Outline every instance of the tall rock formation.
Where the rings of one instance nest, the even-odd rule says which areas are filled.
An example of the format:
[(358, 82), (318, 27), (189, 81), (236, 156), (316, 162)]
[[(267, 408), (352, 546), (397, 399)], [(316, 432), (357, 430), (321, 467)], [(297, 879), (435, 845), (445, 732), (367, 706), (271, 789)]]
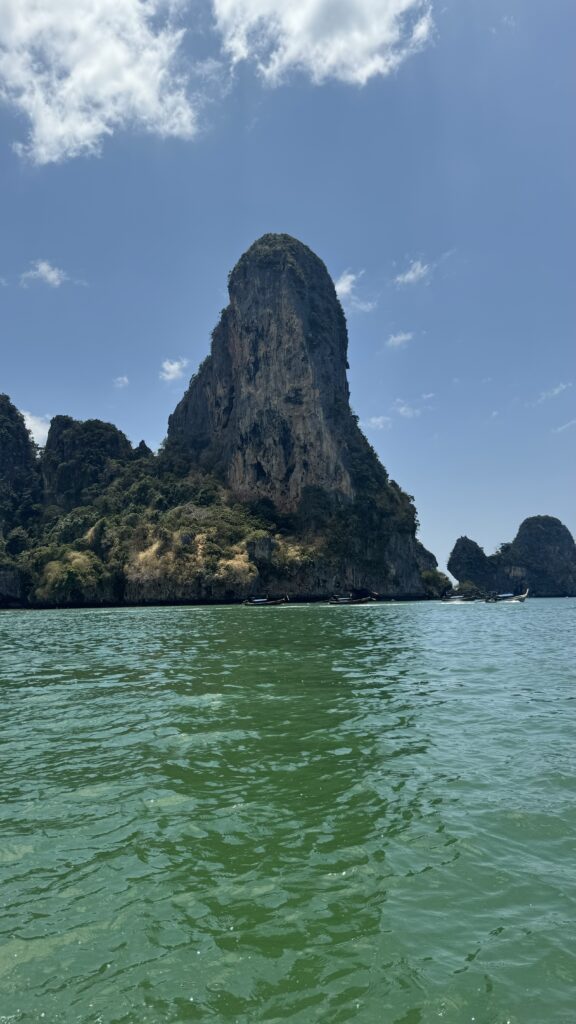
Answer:
[(460, 582), (469, 581), (485, 591), (508, 591), (519, 592), (529, 586), (532, 596), (576, 596), (576, 545), (568, 529), (557, 518), (549, 516), (534, 516), (523, 521), (514, 540), (510, 543), (504, 544), (496, 554), (489, 556), (473, 541), (466, 537), (459, 538), (448, 561), (448, 569)]
[(350, 407), (347, 377), (347, 334), (345, 318), (332, 281), (322, 261), (300, 241), (283, 234), (269, 234), (256, 241), (241, 258), (229, 277), (230, 302), (213, 334), (211, 352), (190, 382), (189, 388), (169, 420), (167, 445), (185, 451), (190, 467), (206, 470), (219, 477), (239, 501), (269, 500), (280, 513), (296, 515), (298, 533), (315, 529), (326, 537), (326, 557), (334, 555), (340, 568), (323, 561), (314, 578), (297, 585), (318, 591), (336, 584), (363, 586), (391, 594), (424, 595), (415, 536), (415, 510), (410, 498), (391, 480), (359, 428)]
[(239, 261), (229, 277), (230, 302), (214, 332), (211, 355), (204, 362), (169, 421), (168, 439), (180, 439), (188, 447), (192, 462), (219, 474), (239, 499), (269, 498), (282, 511), (296, 511), (307, 489), (318, 488), (339, 502), (352, 499), (361, 488), (356, 462), (365, 452), (372, 472), (385, 485), (387, 476), (375, 457), (367, 454), (367, 444), (350, 410), (347, 377), (347, 335), (345, 319), (331, 279), (323, 263), (309, 248), (290, 236), (268, 234), (252, 245)]

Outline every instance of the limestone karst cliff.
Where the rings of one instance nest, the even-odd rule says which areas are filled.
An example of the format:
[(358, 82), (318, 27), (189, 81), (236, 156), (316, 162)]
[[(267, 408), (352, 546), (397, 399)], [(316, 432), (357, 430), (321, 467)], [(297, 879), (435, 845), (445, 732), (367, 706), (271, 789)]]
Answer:
[(415, 539), (416, 519), (412, 500), (392, 481), (359, 428), (350, 406), (346, 372), (348, 339), (345, 318), (332, 281), (324, 264), (306, 245), (285, 234), (267, 234), (252, 245), (235, 266), (229, 278), (230, 302), (213, 334), (211, 352), (189, 384), (189, 388), (169, 420), (168, 442), (184, 447), (191, 466), (214, 473), (237, 498), (244, 501), (269, 500), (280, 513), (292, 513), (299, 517), (297, 530), (309, 536), (315, 526), (325, 541), (320, 559), (340, 564), (343, 585), (365, 587), (387, 593), (424, 594)]
[(96, 420), (79, 421), (63, 415), (53, 419), (44, 451), (37, 455), (21, 416), (7, 400), (0, 411), (6, 441), (0, 453), (0, 496), (4, 495), (0, 540), (0, 602), (63, 606), (67, 605), (235, 600), (265, 592), (315, 599), (340, 591), (374, 591), (392, 598), (436, 597), (446, 586), (435, 559), (417, 540), (414, 502), (389, 476), (361, 431), (350, 408), (347, 378), (347, 331), (344, 315), (325, 265), (304, 244), (286, 235), (265, 235), (243, 255), (229, 277), (230, 302), (214, 332), (211, 350), (170, 419), (166, 443), (156, 456), (142, 443), (135, 449), (115, 426)]
[(554, 517), (542, 515), (528, 518), (522, 522), (514, 541), (502, 545), (497, 553), (487, 556), (478, 544), (466, 537), (459, 538), (448, 560), (448, 569), (460, 583), (467, 582), (472, 583), (483, 591), (503, 591), (520, 592), (528, 587), (533, 596), (576, 596), (576, 545), (567, 527)]
[(384, 488), (387, 481), (386, 473), (369, 448), (351, 413), (346, 373), (348, 340), (345, 318), (332, 281), (322, 261), (307, 247), (290, 236), (269, 234), (255, 242), (237, 263), (229, 278), (229, 304), (213, 334), (211, 353), (192, 380), (186, 393), (169, 420), (168, 438), (181, 440), (188, 448), (192, 464), (217, 472), (239, 499), (270, 498), (281, 511), (296, 511), (309, 488), (318, 488), (338, 502), (351, 500), (364, 489), (361, 475), (367, 468)]

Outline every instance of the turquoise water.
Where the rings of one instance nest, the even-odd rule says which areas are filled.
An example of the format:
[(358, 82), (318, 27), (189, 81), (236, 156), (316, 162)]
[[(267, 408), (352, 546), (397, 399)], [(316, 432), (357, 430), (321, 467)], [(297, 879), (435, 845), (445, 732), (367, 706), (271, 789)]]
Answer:
[(0, 613), (1, 752), (0, 879), (4, 907), (0, 925), (0, 1024), (173, 1024), (190, 1021), (391, 1024), (574, 1024), (576, 1016), (575, 600), (530, 600), (524, 605), (408, 605), (185, 608)]

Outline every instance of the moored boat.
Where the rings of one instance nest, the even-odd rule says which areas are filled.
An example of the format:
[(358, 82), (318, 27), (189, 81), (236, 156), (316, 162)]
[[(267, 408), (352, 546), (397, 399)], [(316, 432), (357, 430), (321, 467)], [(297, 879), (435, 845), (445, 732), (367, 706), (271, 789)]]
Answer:
[(289, 598), (287, 594), (284, 597), (276, 599), (271, 599), (267, 597), (259, 598), (254, 597), (246, 599), (243, 603), (246, 606), (256, 607), (277, 606), (289, 603)]
[(491, 594), (485, 600), (486, 603), (523, 603), (529, 597), (529, 587), (523, 594), (515, 595), (513, 593)]

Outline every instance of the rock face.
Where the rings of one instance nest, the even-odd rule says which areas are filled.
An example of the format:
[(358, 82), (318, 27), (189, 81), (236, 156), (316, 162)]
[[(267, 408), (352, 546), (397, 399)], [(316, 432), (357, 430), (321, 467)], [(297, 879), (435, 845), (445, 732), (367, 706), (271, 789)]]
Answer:
[(337, 500), (353, 498), (358, 488), (353, 462), (353, 447), (366, 444), (350, 412), (347, 378), (347, 334), (344, 316), (329, 274), (320, 259), (304, 245), (287, 235), (265, 235), (246, 252), (232, 272), (229, 281), (230, 302), (213, 334), (212, 350), (169, 420), (169, 438), (185, 442), (193, 462), (220, 475), (239, 499), (269, 498), (282, 511), (298, 510), (306, 489), (317, 487)]
[(513, 542), (502, 546), (499, 552), (491, 556), (486, 556), (483, 550), (474, 542), (465, 537), (459, 538), (448, 561), (448, 569), (460, 582), (469, 581), (485, 591), (506, 591), (519, 592), (529, 587), (532, 596), (576, 596), (576, 546), (568, 529), (556, 518), (549, 516), (534, 516), (523, 521)]
[(460, 583), (467, 582), (474, 583), (476, 587), (487, 592), (496, 589), (495, 583), (496, 577), (496, 568), (492, 559), (487, 556), (482, 548), (474, 541), (463, 535), (457, 541), (451, 553), (448, 563), (448, 569)]
[(33, 507), (40, 499), (40, 478), (34, 445), (21, 414), (6, 395), (0, 395), (0, 536), (25, 521), (32, 512)]

